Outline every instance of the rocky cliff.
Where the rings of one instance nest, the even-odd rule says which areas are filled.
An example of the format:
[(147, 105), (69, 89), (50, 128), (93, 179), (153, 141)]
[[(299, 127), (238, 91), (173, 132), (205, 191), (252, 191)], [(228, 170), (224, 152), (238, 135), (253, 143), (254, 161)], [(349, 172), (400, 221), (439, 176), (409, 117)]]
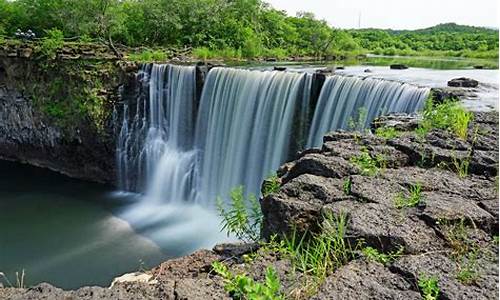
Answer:
[(407, 116), (392, 116), (380, 118), (373, 127), (397, 128), (398, 134), (384, 138), (372, 134), (334, 132), (325, 136), (322, 148), (304, 151), (296, 160), (282, 166), (280, 170), (280, 189), (260, 199), (264, 219), (262, 232), (265, 237), (303, 233), (310, 238), (311, 234), (322, 230), (327, 212), (346, 216), (344, 241), (352, 246), (352, 254), (342, 263), (328, 272), (323, 280), (318, 282), (311, 273), (303, 273), (279, 244), (238, 244), (218, 245), (212, 250), (201, 250), (191, 255), (166, 262), (144, 274), (127, 276), (109, 288), (85, 287), (75, 291), (66, 291), (44, 284), (28, 289), (0, 288), (0, 298), (13, 299), (227, 299), (231, 298), (224, 288), (224, 279), (213, 270), (213, 261), (222, 261), (233, 274), (245, 274), (256, 281), (265, 282), (266, 267), (273, 266), (281, 282), (281, 290), (287, 299), (422, 299), (431, 285), (429, 277), (436, 283), (438, 297), (425, 299), (498, 299), (498, 114), (494, 113), (477, 113), (470, 126), (467, 139), (463, 140), (444, 130), (433, 130), (423, 135), (414, 133), (420, 119)]
[(93, 45), (66, 46), (58, 51), (53, 59), (49, 59), (38, 53), (34, 44), (17, 43), (0, 45), (0, 158), (17, 161), (51, 169), (76, 178), (108, 183), (115, 181), (115, 137), (112, 118), (114, 105), (120, 98), (119, 89), (133, 83), (133, 75), (106, 48)]

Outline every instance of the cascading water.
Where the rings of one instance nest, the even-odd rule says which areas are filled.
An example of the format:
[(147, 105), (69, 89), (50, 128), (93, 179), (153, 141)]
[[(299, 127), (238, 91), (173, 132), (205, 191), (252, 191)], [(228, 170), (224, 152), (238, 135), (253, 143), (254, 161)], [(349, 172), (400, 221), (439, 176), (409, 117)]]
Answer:
[(124, 101), (121, 123), (117, 147), (117, 161), (120, 187), (125, 190), (141, 192), (135, 205), (124, 212), (123, 217), (139, 232), (153, 240), (169, 253), (184, 254), (202, 247), (209, 247), (227, 237), (219, 232), (219, 219), (213, 211), (215, 197), (226, 196), (232, 188), (242, 184), (248, 193), (258, 194), (262, 180), (306, 145), (319, 146), (323, 135), (331, 129), (346, 128), (349, 119), (357, 114), (363, 106), (366, 110), (365, 127), (375, 117), (386, 112), (413, 112), (422, 106), (429, 90), (411, 85), (375, 79), (335, 76), (327, 77), (322, 87), (315, 109), (312, 95), (316, 93), (313, 74), (271, 71), (254, 71), (226, 68), (214, 68), (208, 71), (198, 106), (196, 95), (196, 68), (166, 65), (145, 65), (138, 74), (139, 96), (133, 101)]
[(350, 77), (335, 75), (326, 78), (319, 97), (310, 129), (307, 147), (316, 147), (321, 146), (323, 135), (329, 131), (337, 129), (347, 129), (350, 120), (356, 119), (363, 123), (355, 125), (365, 128), (378, 116), (389, 113), (398, 112), (412, 113), (422, 108), (429, 92), (428, 88), (419, 87), (405, 83), (369, 78)]
[(312, 75), (288, 72), (253, 71), (223, 68), (214, 68), (208, 74), (203, 91), (199, 110), (195, 137), (196, 145), (202, 154), (200, 159), (199, 196), (202, 201), (211, 203), (217, 196), (227, 195), (228, 191), (239, 185), (243, 185), (247, 192), (259, 193), (261, 181), (289, 157), (294, 122), (307, 123), (299, 119), (305, 117), (307, 113)]
[(118, 140), (117, 157), (120, 189), (146, 191), (148, 198), (157, 201), (186, 201), (194, 199), (195, 159), (195, 153), (192, 149), (192, 140), (194, 128), (195, 102), (195, 68), (169, 65), (144, 65), (137, 77), (142, 83), (145, 94), (138, 98), (133, 116), (129, 116), (129, 104), (125, 103), (122, 125)]

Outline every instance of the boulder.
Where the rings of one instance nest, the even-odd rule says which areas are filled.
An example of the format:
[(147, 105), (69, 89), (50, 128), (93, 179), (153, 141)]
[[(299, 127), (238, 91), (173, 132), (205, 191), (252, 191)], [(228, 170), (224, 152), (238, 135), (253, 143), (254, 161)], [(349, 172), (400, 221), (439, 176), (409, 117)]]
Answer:
[(390, 69), (397, 69), (399, 70), (404, 69), (408, 69), (408, 66), (404, 64), (391, 64), (390, 67)]
[(463, 77), (459, 77), (461, 78), (456, 78), (449, 81), (448, 81), (447, 85), (451, 87), (462, 87), (473, 88), (478, 86), (479, 82), (476, 80), (469, 78)]

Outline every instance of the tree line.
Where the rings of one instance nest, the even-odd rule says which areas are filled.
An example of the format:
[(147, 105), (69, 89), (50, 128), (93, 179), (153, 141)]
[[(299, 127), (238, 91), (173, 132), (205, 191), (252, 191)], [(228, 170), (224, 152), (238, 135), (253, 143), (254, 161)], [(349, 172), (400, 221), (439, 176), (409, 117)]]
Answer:
[(40, 37), (44, 37), (51, 30), (60, 30), (65, 37), (87, 41), (99, 39), (130, 46), (193, 48), (200, 53), (215, 51), (224, 51), (234, 56), (248, 57), (267, 56), (279, 57), (288, 56), (334, 56), (372, 52), (395, 54), (404, 52), (441, 51), (468, 51), (477, 52), (498, 50), (498, 31), (456, 32), (451, 28), (437, 32), (400, 32), (380, 30), (343, 30), (332, 27), (325, 21), (317, 18), (311, 13), (301, 12), (294, 16), (290, 16), (260, 0), (18, 0), (12, 1), (0, 0), (0, 36), (12, 37), (17, 29), (25, 31), (31, 29)]

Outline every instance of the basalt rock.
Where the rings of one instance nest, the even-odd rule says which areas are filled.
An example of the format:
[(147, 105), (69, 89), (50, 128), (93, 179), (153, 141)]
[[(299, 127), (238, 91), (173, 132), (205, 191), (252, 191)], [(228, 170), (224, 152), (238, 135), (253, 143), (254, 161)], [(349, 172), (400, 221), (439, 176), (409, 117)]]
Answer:
[(480, 83), (476, 80), (469, 78), (462, 77), (460, 78), (456, 78), (449, 81), (447, 82), (448, 86), (455, 87), (460, 87), (473, 88), (478, 86), (479, 84)]

